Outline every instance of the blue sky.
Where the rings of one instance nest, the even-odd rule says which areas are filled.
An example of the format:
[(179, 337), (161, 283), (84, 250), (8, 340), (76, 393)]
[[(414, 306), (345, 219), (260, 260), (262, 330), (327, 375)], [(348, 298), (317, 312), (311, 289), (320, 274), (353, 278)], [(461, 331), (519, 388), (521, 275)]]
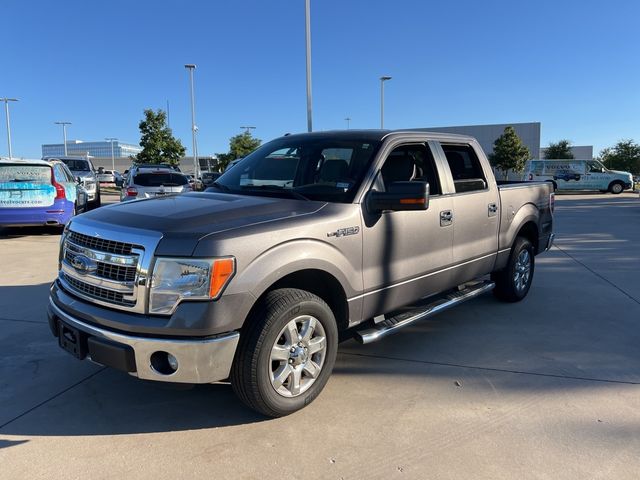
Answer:
[[(522, 1), (312, 0), (313, 95), (315, 131), (346, 127), (345, 117), (352, 117), (351, 128), (377, 128), (379, 124), (379, 76), (394, 76), (385, 86), (385, 127), (398, 128), (534, 121), (542, 121), (542, 144), (568, 137), (575, 144), (595, 144), (596, 152), (624, 137), (640, 141), (640, 38), (637, 31), (640, 1)], [(69, 139), (98, 140), (111, 136), (134, 143), (140, 141), (137, 126), (144, 108), (164, 108), (169, 100), (171, 128), (191, 152), (188, 77), (183, 65), (196, 62), (196, 110), (200, 155), (228, 150), (228, 138), (240, 132), (241, 125), (256, 125), (255, 135), (263, 140), (306, 129), (304, 22), (304, 0), (180, 1), (112, 0), (108, 2), (4, 0), (0, 20), (0, 96), (18, 97), (21, 102), (10, 105), (14, 156), (40, 157), (40, 144), (61, 142), (61, 129), (52, 122), (62, 119), (73, 122), (68, 131)], [(6, 156), (4, 114), (0, 114), (0, 155)]]

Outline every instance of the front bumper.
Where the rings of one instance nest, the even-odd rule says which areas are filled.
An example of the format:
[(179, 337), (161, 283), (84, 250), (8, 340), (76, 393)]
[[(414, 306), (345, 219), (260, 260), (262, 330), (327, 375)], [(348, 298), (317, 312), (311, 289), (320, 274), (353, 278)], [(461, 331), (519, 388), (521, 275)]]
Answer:
[[(54, 335), (58, 336), (60, 322), (81, 332), (81, 338), (77, 341), (83, 343), (82, 347), (87, 353), (87, 357), (96, 362), (126, 371), (132, 375), (142, 379), (167, 382), (186, 383), (211, 383), (228, 378), (239, 339), (239, 332), (233, 332), (210, 338), (184, 339), (156, 338), (129, 335), (115, 332), (86, 323), (66, 313), (50, 299), (48, 310), (49, 324)], [(170, 354), (177, 359), (178, 369), (168, 374), (159, 372), (152, 364), (152, 355), (157, 352)], [(95, 347), (96, 343), (92, 339), (99, 341), (99, 346)]]

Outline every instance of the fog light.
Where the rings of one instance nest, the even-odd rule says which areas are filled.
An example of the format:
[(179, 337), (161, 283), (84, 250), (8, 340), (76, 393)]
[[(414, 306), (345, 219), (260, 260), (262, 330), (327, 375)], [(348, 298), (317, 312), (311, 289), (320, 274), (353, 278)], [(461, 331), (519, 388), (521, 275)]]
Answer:
[(162, 351), (157, 351), (152, 354), (150, 358), (151, 368), (158, 373), (164, 375), (170, 375), (176, 372), (178, 368), (178, 362), (176, 358), (172, 355), (166, 352)]
[(173, 371), (177, 371), (178, 367), (178, 362), (176, 358), (171, 354), (168, 354), (167, 357), (168, 363), (171, 368)]

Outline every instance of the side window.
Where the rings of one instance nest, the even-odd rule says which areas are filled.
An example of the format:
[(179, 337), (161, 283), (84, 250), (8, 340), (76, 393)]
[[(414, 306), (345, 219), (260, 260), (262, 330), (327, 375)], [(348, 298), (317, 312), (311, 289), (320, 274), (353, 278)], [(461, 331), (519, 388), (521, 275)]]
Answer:
[(389, 154), (382, 167), (375, 186), (376, 190), (382, 190), (387, 188), (391, 183), (401, 181), (424, 181), (429, 183), (430, 190), (430, 195), (440, 195), (442, 192), (433, 156), (430, 149), (425, 144), (415, 144), (411, 145), (405, 145), (397, 147)]
[(69, 182), (68, 181), (68, 180), (61, 166), (56, 164), (55, 166), (54, 164), (54, 175), (56, 182), (63, 183)]
[(60, 166), (63, 172), (66, 177), (68, 182), (75, 183), (75, 179), (72, 173), (66, 168), (67, 167), (62, 165)]
[(487, 182), (485, 177), (479, 160), (474, 150), (471, 145), (460, 145), (442, 144), (443, 149), (453, 178), (456, 193), (461, 193), (473, 191), (483, 190), (487, 188)]
[(587, 162), (588, 167), (588, 171), (591, 173), (602, 173), (603, 169), (601, 165), (597, 162)]

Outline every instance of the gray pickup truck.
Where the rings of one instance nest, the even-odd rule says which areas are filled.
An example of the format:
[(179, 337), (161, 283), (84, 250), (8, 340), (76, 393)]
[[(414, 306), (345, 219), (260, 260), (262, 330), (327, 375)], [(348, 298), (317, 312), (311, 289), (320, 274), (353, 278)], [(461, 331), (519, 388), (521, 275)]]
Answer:
[(111, 205), (74, 218), (62, 234), (58, 277), (50, 288), (49, 324), (61, 347), (79, 359), (87, 358), (147, 380), (190, 383), (210, 383), (229, 379), (235, 392), (248, 406), (268, 416), (283, 416), (306, 406), (322, 391), (334, 366), (339, 339), (355, 338), (365, 344), (489, 290), (499, 299), (512, 302), (525, 298), (532, 283), (535, 256), (551, 247), (554, 197), (549, 182), (497, 183), (482, 148), (472, 137), (411, 131), (346, 131), (287, 135), (263, 145), (225, 173), (207, 191)]

